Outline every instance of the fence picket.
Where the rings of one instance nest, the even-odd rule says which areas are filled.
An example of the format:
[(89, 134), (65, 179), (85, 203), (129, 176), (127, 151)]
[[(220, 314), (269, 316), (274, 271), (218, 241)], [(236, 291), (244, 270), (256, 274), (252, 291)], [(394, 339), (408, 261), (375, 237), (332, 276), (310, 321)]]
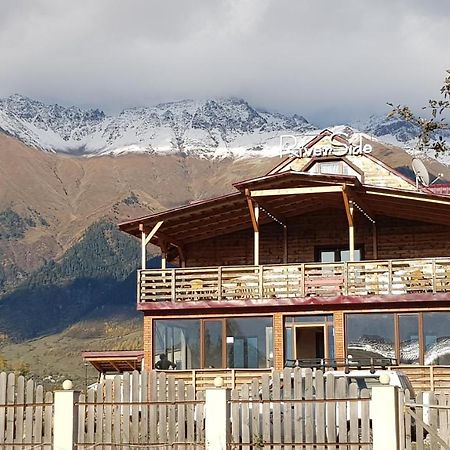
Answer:
[[(24, 435), (24, 406), (18, 406), (16, 410), (16, 433), (14, 442), (17, 444), (22, 444)], [(17, 380), (17, 392), (16, 401), (18, 405), (23, 405), (25, 402), (25, 380), (23, 376), (19, 376)], [(20, 449), (20, 446), (15, 447)]]
[[(115, 403), (113, 407), (113, 443), (117, 445), (124, 441), (121, 440), (122, 435), (121, 432), (121, 421), (122, 409), (120, 404), (122, 396), (121, 393), (122, 384), (121, 381), (121, 377), (118, 375), (114, 377), (113, 384), (113, 402)], [(116, 449), (121, 447), (112, 447)]]
[(184, 442), (186, 438), (186, 423), (185, 404), (183, 403), (185, 400), (185, 385), (184, 380), (179, 380), (177, 384), (177, 389), (176, 396), (178, 404), (177, 412), (178, 434), (178, 442)]
[[(403, 409), (400, 410), (401, 414), (404, 414), (404, 421), (402, 424), (405, 429), (405, 434), (404, 432), (405, 440), (405, 449), (407, 450), (411, 450), (412, 446), (412, 427), (411, 418), (410, 414), (406, 413), (405, 414)], [(404, 399), (403, 404), (408, 404), (411, 400), (410, 394), (409, 390), (406, 390), (403, 399)]]
[[(6, 444), (12, 444), (14, 440), (14, 428), (15, 410), (14, 406), (10, 406), (12, 407), (7, 407), (6, 414)], [(6, 399), (8, 405), (14, 405), (15, 401), (15, 387), (16, 377), (14, 373), (10, 373), (7, 378), (7, 392)], [(6, 445), (4, 450), (12, 450), (12, 445)]]
[[(105, 417), (104, 436), (104, 440), (105, 444), (112, 444), (112, 423), (113, 425), (112, 416), (112, 406), (111, 404), (113, 400), (113, 380), (107, 378), (104, 383), (105, 399), (105, 405), (104, 409)], [(106, 445), (104, 450), (111, 450), (111, 445)]]
[(42, 430), (43, 422), (43, 408), (42, 404), (44, 399), (43, 385), (38, 385), (36, 388), (36, 401), (37, 405), (35, 408), (35, 414), (33, 430), (34, 437), (33, 442), (36, 444), (41, 444), (43, 436)]
[[(438, 413), (438, 409), (431, 406), (437, 405), (436, 397), (434, 392), (429, 392), (429, 403), (430, 407), (428, 409), (429, 424), (433, 429), (437, 430), (439, 426)], [(429, 434), (430, 440), (430, 450), (438, 450), (440, 447), (434, 435), (431, 433)]]
[(34, 381), (30, 379), (26, 385), (26, 404), (27, 404), (25, 412), (25, 443), (30, 446), (33, 441), (33, 422), (34, 410), (33, 406), (34, 400), (34, 387), (35, 389)]
[[(347, 402), (345, 401), (347, 398), (347, 382), (345, 378), (339, 378), (336, 383), (336, 398), (339, 399), (337, 406), (338, 418), (337, 417), (338, 429), (338, 443), (344, 445), (339, 445), (339, 450), (346, 450), (347, 448), (348, 437), (347, 430)], [(344, 401), (340, 400), (344, 399)]]
[[(171, 445), (176, 441), (176, 435), (175, 437), (176, 431), (175, 426), (176, 416), (176, 412), (175, 397), (176, 393), (175, 378), (173, 377), (168, 377), (168, 384), (167, 389), (168, 387), (167, 399), (170, 403), (168, 407), (167, 423), (168, 433), (168, 444)], [(199, 427), (197, 421), (196, 424), (197, 424), (196, 431)]]
[(251, 383), (251, 395), (252, 401), (251, 422), (252, 434), (253, 438), (253, 442), (262, 442), (263, 440), (260, 430), (260, 425), (259, 390), (259, 380), (255, 379)]
[(88, 406), (87, 404), (86, 425), (86, 443), (92, 445), (95, 443), (95, 436), (94, 432), (95, 422), (95, 408), (94, 404), (96, 391), (90, 388), (87, 393), (87, 400)]
[(95, 420), (96, 420), (94, 432), (95, 434), (95, 441), (94, 441), (97, 445), (98, 450), (103, 450), (103, 445), (99, 445), (105, 443), (104, 434), (104, 428), (103, 424), (104, 418), (103, 414), (104, 392), (104, 382), (97, 384), (96, 396), (94, 394), (94, 399), (96, 398), (96, 405), (93, 405), (93, 407), (96, 411), (95, 412)]
[(416, 402), (417, 400), (416, 414), (420, 420), (419, 421), (415, 421), (416, 425), (416, 450), (424, 450), (424, 440), (423, 442), (424, 430), (421, 421), (422, 419), (423, 421), (423, 407), (418, 405), (423, 405), (423, 394), (424, 393), (420, 392), (417, 395)]
[(140, 376), (138, 371), (133, 371), (131, 378), (131, 399), (132, 403), (131, 408), (131, 414), (130, 416), (131, 420), (130, 441), (134, 444), (139, 443), (139, 411), (140, 407), (139, 402)]
[[(149, 439), (150, 443), (154, 444), (158, 442), (158, 409), (156, 404), (150, 404), (149, 409)], [(155, 402), (157, 398), (158, 381), (156, 372), (152, 372), (150, 375), (150, 401)]]
[(44, 411), (44, 443), (47, 445), (44, 445), (44, 450), (52, 450), (52, 440), (53, 434), (52, 436), (53, 424), (53, 392), (46, 392), (44, 400), (45, 404)]
[[(349, 450), (358, 450), (359, 448), (358, 441), (359, 443), (359, 435), (358, 412), (358, 402), (354, 401), (349, 401), (350, 416), (350, 420), (349, 441), (352, 443)], [(351, 383), (348, 390), (348, 399), (358, 399), (359, 395), (357, 383)]]
[[(296, 402), (294, 406), (294, 440), (296, 444), (302, 444), (304, 437), (304, 423), (303, 416), (304, 404)], [(294, 397), (299, 400), (304, 397), (302, 372), (300, 368), (296, 368), (294, 371)], [(296, 445), (296, 449), (304, 448), (302, 446)]]
[[(315, 419), (316, 425), (316, 442), (320, 443), (324, 443), (326, 441), (325, 412), (325, 403), (322, 401), (325, 397), (325, 385), (324, 387), (325, 380), (323, 376), (323, 372), (321, 370), (317, 370), (315, 376), (315, 397), (318, 402), (317, 403), (315, 408), (316, 410), (316, 415)], [(325, 450), (325, 445), (318, 445), (316, 450)]]
[(187, 398), (189, 402), (186, 406), (186, 415), (187, 435), (187, 439), (188, 443), (193, 443), (195, 438), (194, 422), (194, 418), (195, 406), (191, 401), (195, 400), (195, 387), (192, 385), (188, 385), (186, 390)]
[(4, 405), (6, 404), (7, 393), (7, 374), (3, 371), (0, 375), (0, 406), (0, 421), (0, 446), (5, 442), (5, 436), (6, 414), (6, 409)]
[[(361, 429), (360, 438), (362, 443), (368, 443), (372, 441), (371, 437), (370, 414), (370, 403), (369, 401), (370, 397), (370, 393), (369, 389), (362, 389), (360, 393), (360, 398), (363, 399), (361, 403)], [(371, 448), (367, 445), (360, 448)]]
[(232, 445), (238, 445), (241, 441), (240, 436), (241, 438), (240, 428), (241, 430), (240, 423), (240, 404), (238, 403), (239, 397), (239, 393), (238, 389), (233, 389), (231, 392), (231, 414), (232, 428), (231, 433), (232, 441)]
[(292, 400), (292, 369), (285, 369), (283, 372), (283, 406), (282, 410), (283, 422), (283, 443), (288, 444), (292, 443), (292, 408), (293, 404), (291, 400)]
[(130, 372), (124, 372), (122, 376), (122, 396), (123, 400), (122, 413), (122, 433), (121, 431), (122, 439), (122, 443), (126, 444), (130, 443), (130, 402)]
[(165, 403), (167, 400), (167, 379), (166, 374), (163, 372), (158, 374), (158, 401), (165, 402), (158, 405), (159, 420), (158, 423), (158, 442), (163, 443), (167, 443), (167, 404)]
[(280, 372), (273, 372), (272, 379), (272, 396), (273, 400), (272, 415), (273, 437), (274, 447), (272, 447), (276, 450), (281, 450), (282, 435), (281, 432), (281, 406), (280, 402), (281, 398), (281, 391)]
[(268, 374), (264, 374), (261, 381), (262, 385), (261, 391), (262, 399), (262, 434), (263, 441), (268, 443), (271, 442), (271, 426), (270, 413), (271, 415), (270, 406), (270, 380)]
[(305, 383), (304, 396), (306, 401), (305, 406), (305, 441), (307, 444), (304, 448), (311, 450), (313, 449), (314, 435), (314, 422), (313, 403), (309, 400), (312, 400), (314, 395), (313, 390), (313, 375), (311, 369), (308, 368), (304, 370), (305, 377)]
[(247, 445), (242, 445), (242, 450), (250, 450), (250, 446), (248, 445), (251, 441), (250, 423), (249, 402), (250, 395), (249, 394), (249, 387), (247, 383), (241, 387), (241, 397), (243, 401), (241, 405), (242, 430), (242, 442)]
[[(326, 417), (327, 443), (336, 443), (336, 402), (328, 401), (326, 405)], [(336, 398), (335, 389), (335, 378), (331, 373), (326, 375), (326, 388), (325, 392), (326, 398), (330, 400)]]
[(148, 372), (144, 371), (141, 375), (140, 394), (141, 401), (140, 410), (141, 413), (140, 430), (139, 434), (140, 438), (139, 442), (144, 443), (149, 442), (148, 439), (149, 409), (148, 401), (150, 400), (149, 393), (149, 376)]
[[(78, 432), (77, 443), (82, 444), (85, 442), (85, 436), (86, 410), (86, 405), (84, 404), (86, 400), (86, 395), (82, 392), (79, 397), (78, 416)], [(83, 448), (85, 447), (80, 447)]]

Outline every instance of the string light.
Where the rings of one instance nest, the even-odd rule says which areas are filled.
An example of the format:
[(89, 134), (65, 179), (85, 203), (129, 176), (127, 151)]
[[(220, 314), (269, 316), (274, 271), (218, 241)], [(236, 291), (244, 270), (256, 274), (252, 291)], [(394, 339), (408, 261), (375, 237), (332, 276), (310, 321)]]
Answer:
[(375, 220), (370, 217), (356, 202), (353, 201), (351, 202), (371, 223), (375, 224)]
[(261, 210), (268, 216), (273, 220), (282, 226), (286, 226), (280, 220), (275, 217), (269, 212), (265, 209), (259, 205), (260, 210)]

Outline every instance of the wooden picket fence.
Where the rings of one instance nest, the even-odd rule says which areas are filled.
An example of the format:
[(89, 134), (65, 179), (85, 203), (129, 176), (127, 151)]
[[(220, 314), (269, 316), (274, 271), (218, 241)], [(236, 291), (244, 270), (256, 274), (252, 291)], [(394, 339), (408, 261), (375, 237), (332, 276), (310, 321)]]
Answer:
[(1, 372), (0, 377), (0, 448), (7, 450), (38, 449), (51, 450), (53, 433), (53, 392), (44, 392), (43, 385), (38, 385), (32, 380), (26, 381), (23, 376), (17, 376), (13, 373)]
[(232, 446), (246, 450), (257, 448), (289, 449), (312, 449), (323, 450), (327, 448), (352, 449), (372, 448), (371, 427), (369, 412), (370, 393), (367, 389), (359, 390), (356, 384), (348, 385), (346, 379), (337, 379), (331, 375), (323, 376), (323, 372), (318, 370), (313, 373), (310, 369), (286, 369), (282, 372), (273, 372), (272, 377), (266, 374), (262, 375), (261, 388), (257, 380), (231, 391), (231, 400)]
[(403, 421), (400, 431), (400, 448), (407, 450), (450, 450), (450, 393), (420, 392), (414, 402), (411, 398), (407, 390), (405, 393), (400, 393), (400, 412), (402, 413)]
[(78, 444), (79, 449), (113, 450), (118, 447), (122, 450), (145, 448), (160, 449), (174, 448), (193, 449), (204, 448), (204, 392), (196, 393), (194, 386), (185, 384), (183, 380), (177, 380), (163, 372), (142, 373), (134, 372), (117, 376), (113, 379), (107, 379), (97, 385), (95, 389), (88, 390), (87, 395), (81, 395), (78, 404), (79, 409)]

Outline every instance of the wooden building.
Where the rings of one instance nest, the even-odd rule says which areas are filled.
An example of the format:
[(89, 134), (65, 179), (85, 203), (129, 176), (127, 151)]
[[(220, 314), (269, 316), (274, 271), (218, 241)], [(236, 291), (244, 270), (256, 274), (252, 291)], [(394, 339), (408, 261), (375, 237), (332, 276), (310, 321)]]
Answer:
[[(144, 367), (153, 368), (162, 352), (181, 370), (192, 369), (283, 368), (288, 360), (363, 358), (392, 358), (405, 367), (418, 368), (450, 365), (450, 198), (445, 189), (417, 188), (415, 182), (373, 155), (370, 145), (355, 146), (325, 130), (305, 145), (300, 155), (288, 157), (266, 175), (234, 184), (234, 193), (154, 214), (120, 224), (122, 230), (142, 239), (142, 268), (138, 271), (137, 308), (144, 313)], [(146, 246), (151, 243), (161, 248), (162, 269), (146, 269)]]

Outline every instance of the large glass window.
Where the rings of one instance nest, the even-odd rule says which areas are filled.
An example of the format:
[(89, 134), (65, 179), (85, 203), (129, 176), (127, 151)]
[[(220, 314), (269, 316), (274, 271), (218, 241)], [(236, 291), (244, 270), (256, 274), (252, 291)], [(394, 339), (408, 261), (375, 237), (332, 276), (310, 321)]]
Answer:
[(423, 316), (424, 342), (425, 349), (424, 356), (425, 364), (430, 365), (435, 364), (446, 365), (450, 364), (450, 313), (442, 312), (434, 312), (432, 313), (424, 313)]
[(226, 322), (227, 335), (226, 333), (228, 367), (233, 368), (259, 368), (270, 367), (271, 363), (272, 351), (271, 339), (272, 333), (272, 318), (260, 317), (258, 318), (247, 318), (227, 319)]
[(221, 368), (223, 365), (222, 359), (223, 351), (223, 320), (204, 320), (204, 368)]
[(175, 364), (177, 369), (193, 369), (200, 368), (200, 320), (192, 319), (179, 319), (175, 320), (156, 320), (154, 330), (155, 336), (154, 340), (155, 356), (154, 361), (157, 362), (160, 358), (160, 354), (165, 354), (169, 360)]
[(402, 314), (398, 316), (399, 324), (399, 347), (400, 364), (419, 364), (420, 360), (418, 314)]
[(394, 314), (347, 314), (347, 356), (351, 356), (355, 360), (363, 358), (383, 358), (396, 358), (395, 345), (394, 322)]

